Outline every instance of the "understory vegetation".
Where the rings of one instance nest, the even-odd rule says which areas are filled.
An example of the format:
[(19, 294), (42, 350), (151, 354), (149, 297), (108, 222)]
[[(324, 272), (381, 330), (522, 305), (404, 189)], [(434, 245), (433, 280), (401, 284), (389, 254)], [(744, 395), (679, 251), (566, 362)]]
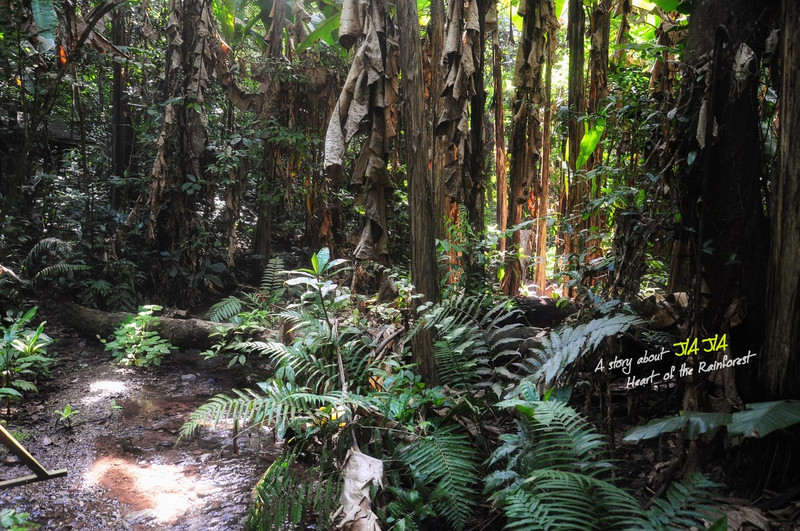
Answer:
[[(723, 499), (757, 500), (767, 495), (789, 512), (800, 474), (796, 443), (800, 418), (800, 169), (797, 165), (798, 3), (785, 0), (566, 0), (205, 0), (65, 2), (11, 0), (0, 6), (0, 400), (9, 422), (58, 360), (41, 317), (76, 315), (71, 326), (99, 340), (114, 361), (158, 374), (178, 350), (248, 374), (253, 385), (216, 396), (188, 416), (179, 438), (195, 437), (212, 427), (229, 429), (234, 446), (239, 437), (273, 437), (282, 451), (255, 488), (247, 524), (250, 529), (349, 529), (357, 520), (382, 529), (726, 529), (730, 511)], [(24, 529), (25, 516), (6, 508), (0, 520)], [(68, 429), (77, 410), (61, 403), (60, 419)]]

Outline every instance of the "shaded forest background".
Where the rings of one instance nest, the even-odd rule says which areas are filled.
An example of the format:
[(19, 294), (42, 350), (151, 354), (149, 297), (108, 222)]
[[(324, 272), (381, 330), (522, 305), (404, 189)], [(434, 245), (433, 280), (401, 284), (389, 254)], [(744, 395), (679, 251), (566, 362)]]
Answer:
[[(0, 3), (0, 301), (17, 311), (26, 297), (55, 298), (66, 294), (80, 304), (105, 311), (134, 311), (146, 302), (198, 311), (258, 284), (276, 256), (290, 269), (304, 268), (314, 255), (313, 282), (328, 279), (327, 252), (353, 265), (336, 280), (361, 312), (392, 303), (409, 334), (408, 352), (422, 381), (433, 387), (449, 377), (436, 350), (448, 330), (424, 313), (463, 296), (507, 296), (523, 309), (534, 300), (557, 309), (581, 309), (573, 326), (616, 315), (635, 315), (675, 342), (726, 335), (716, 360), (758, 353), (748, 367), (686, 378), (678, 383), (670, 411), (731, 414), (756, 403), (800, 397), (800, 170), (798, 166), (798, 7), (793, 1), (719, 0), (418, 0), (224, 0), (63, 2), (6, 0)], [(621, 348), (656, 348), (652, 334), (626, 347), (617, 343), (585, 363), (589, 370)], [(690, 457), (684, 476), (698, 467), (703, 453), (692, 435), (675, 452)], [(328, 287), (304, 282), (323, 307), (317, 321), (333, 325), (324, 305)], [(586, 401), (611, 399), (611, 382), (593, 382)], [(776, 441), (770, 450), (793, 464), (796, 459)], [(447, 522), (467, 522), (443, 510)], [(712, 456), (721, 442), (704, 447)]]

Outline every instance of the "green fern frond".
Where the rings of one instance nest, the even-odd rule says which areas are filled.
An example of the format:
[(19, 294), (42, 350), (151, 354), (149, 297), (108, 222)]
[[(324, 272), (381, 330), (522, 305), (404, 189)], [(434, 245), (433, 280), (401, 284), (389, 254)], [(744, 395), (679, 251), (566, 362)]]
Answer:
[(338, 475), (329, 478), (323, 477), (315, 481), (308, 481), (298, 475), (294, 464), (301, 450), (294, 450), (280, 456), (267, 470), (254, 489), (254, 497), (244, 529), (264, 531), (279, 531), (296, 528), (301, 523), (309, 524), (316, 523), (317, 529), (332, 529), (331, 516), (338, 505), (342, 487), (342, 482)]
[(71, 254), (71, 246), (69, 243), (57, 238), (43, 238), (33, 246), (23, 261), (23, 269), (30, 274), (36, 261), (46, 253), (50, 253), (63, 256)]
[(336, 404), (342, 402), (335, 397), (315, 394), (303, 388), (297, 388), (291, 384), (274, 379), (269, 382), (260, 383), (261, 393), (249, 389), (241, 390), (234, 389), (235, 398), (220, 393), (190, 414), (189, 419), (181, 428), (179, 438), (191, 436), (202, 425), (216, 426), (223, 422), (237, 423), (240, 427), (265, 424), (274, 426), (278, 437), (282, 437), (289, 426), (296, 421), (306, 421), (310, 419), (309, 413), (323, 404)]
[(535, 496), (531, 493), (521, 489), (517, 489), (504, 500), (504, 509), (508, 522), (504, 529), (515, 531), (548, 531), (552, 529), (555, 522), (549, 518), (547, 512), (544, 507)]
[(242, 310), (242, 301), (234, 295), (231, 295), (213, 305), (210, 309), (208, 315), (209, 320), (216, 322), (223, 322), (228, 320), (240, 313)]
[(447, 427), (416, 441), (401, 449), (400, 457), (412, 471), (416, 480), (433, 491), (431, 499), (437, 513), (449, 522), (454, 529), (464, 529), (474, 510), (480, 479), (478, 473), (479, 467), (476, 451), (466, 436), (456, 433), (453, 427)]
[(686, 529), (693, 527), (705, 528), (705, 521), (721, 517), (721, 512), (714, 507), (714, 495), (713, 490), (720, 486), (708, 479), (702, 474), (696, 472), (686, 480), (672, 483), (666, 494), (666, 499), (655, 499), (652, 506), (644, 513), (648, 523), (641, 529), (671, 530)]
[(625, 331), (632, 326), (642, 321), (635, 316), (624, 314), (619, 314), (611, 316), (605, 316), (575, 327), (568, 326), (552, 332), (543, 340), (540, 348), (536, 350), (537, 359), (542, 360), (542, 364), (534, 375), (534, 379), (542, 378), (547, 386), (552, 385), (562, 374), (568, 365), (572, 364), (578, 358), (596, 349), (605, 338), (616, 335)]
[(59, 263), (44, 268), (34, 275), (32, 279), (33, 282), (43, 279), (53, 278), (62, 275), (71, 275), (79, 271), (85, 271), (90, 269), (89, 266), (81, 264), (73, 264)]
[(452, 388), (465, 388), (475, 384), (483, 374), (490, 373), (489, 366), (490, 353), (494, 358), (516, 354), (516, 349), (522, 339), (513, 334), (518, 325), (508, 322), (514, 320), (515, 312), (519, 312), (508, 299), (498, 298), (494, 294), (471, 295), (464, 294), (451, 297), (427, 310), (412, 330), (412, 335), (419, 329), (435, 331), (434, 355), (436, 359), (440, 381)]
[(274, 256), (269, 261), (264, 270), (260, 286), (259, 291), (266, 296), (269, 296), (278, 292), (282, 289), (283, 283), (283, 277), (285, 276), (284, 267), (284, 261), (282, 257), (278, 256)]

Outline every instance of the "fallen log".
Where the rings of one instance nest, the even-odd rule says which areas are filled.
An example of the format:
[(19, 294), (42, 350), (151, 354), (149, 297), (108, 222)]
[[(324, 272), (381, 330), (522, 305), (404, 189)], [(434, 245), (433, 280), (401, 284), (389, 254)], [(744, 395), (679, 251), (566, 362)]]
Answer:
[[(161, 336), (180, 349), (208, 349), (216, 343), (219, 337), (208, 337), (219, 328), (229, 328), (234, 325), (224, 323), (220, 323), (194, 318), (182, 319), (159, 317), (153, 329)], [(83, 334), (91, 337), (110, 338), (120, 323), (133, 314), (122, 312), (107, 312), (84, 307), (71, 302), (64, 302), (61, 306), (62, 310), (61, 315), (62, 322)], [(268, 340), (273, 339), (270, 330), (264, 329), (256, 335), (258, 340)]]

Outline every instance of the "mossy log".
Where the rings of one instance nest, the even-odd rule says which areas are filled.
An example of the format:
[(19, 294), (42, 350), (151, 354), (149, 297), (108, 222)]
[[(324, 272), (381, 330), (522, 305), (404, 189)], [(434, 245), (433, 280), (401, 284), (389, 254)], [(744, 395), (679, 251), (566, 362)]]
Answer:
[[(185, 319), (158, 317), (154, 330), (174, 345), (182, 349), (206, 349), (211, 347), (218, 338), (209, 338), (210, 334), (214, 332), (220, 327), (229, 327), (233, 325), (193, 318)], [(110, 337), (122, 321), (132, 314), (121, 312), (109, 312), (87, 308), (71, 302), (62, 304), (62, 322), (87, 336), (106, 338)], [(259, 340), (270, 340), (271, 331), (264, 329), (256, 335)]]

